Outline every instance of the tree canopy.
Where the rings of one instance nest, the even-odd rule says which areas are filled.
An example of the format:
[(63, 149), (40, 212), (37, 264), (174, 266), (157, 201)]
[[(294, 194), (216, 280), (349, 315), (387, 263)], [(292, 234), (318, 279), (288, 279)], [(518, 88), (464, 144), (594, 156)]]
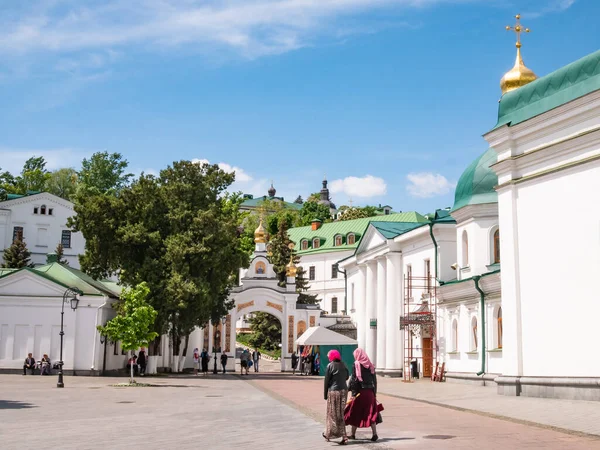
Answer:
[(106, 152), (97, 152), (92, 155), (90, 159), (83, 159), (81, 169), (78, 174), (80, 185), (84, 190), (82, 195), (105, 194), (113, 194), (128, 186), (134, 175), (126, 172), (129, 163), (118, 153), (114, 153), (110, 154)]
[(158, 312), (155, 330), (161, 333), (171, 331), (178, 348), (179, 337), (187, 335), (195, 326), (203, 326), (210, 320), (217, 320), (228, 312), (230, 305), (226, 302), (239, 268), (248, 266), (248, 254), (244, 252), (238, 234), (238, 226), (241, 220), (239, 206), (242, 200), (240, 196), (227, 194), (226, 189), (234, 182), (234, 174), (225, 172), (216, 165), (198, 164), (187, 161), (179, 161), (161, 171), (159, 176), (143, 175), (128, 186), (121, 185), (117, 196), (114, 189), (97, 190), (95, 195), (76, 196), (75, 211), (77, 215), (70, 222), (74, 230), (81, 231), (86, 241), (85, 254), (80, 257), (82, 269), (97, 278), (118, 272), (122, 281), (131, 286), (145, 281), (150, 289), (148, 301)]
[(5, 249), (3, 255), (4, 261), (2, 267), (7, 268), (12, 268), (19, 269), (25, 267), (34, 267), (30, 260), (31, 253), (27, 248), (26, 243), (19, 239), (16, 239), (11, 245), (11, 246)]
[(365, 207), (356, 207), (344, 208), (340, 207), (341, 212), (338, 216), (338, 221), (343, 221), (372, 217), (377, 215), (377, 211), (375, 207), (371, 206), (367, 206)]

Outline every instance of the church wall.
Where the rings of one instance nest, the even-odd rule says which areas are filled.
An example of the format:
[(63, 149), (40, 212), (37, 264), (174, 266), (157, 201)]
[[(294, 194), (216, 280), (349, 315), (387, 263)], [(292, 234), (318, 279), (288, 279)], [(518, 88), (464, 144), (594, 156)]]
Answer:
[[(518, 224), (523, 354), (523, 376), (597, 376), (600, 372), (600, 360), (591, 356), (600, 307), (593, 294), (591, 284), (598, 275), (600, 267), (600, 211), (590, 201), (589, 193), (600, 192), (600, 161), (554, 174), (522, 185), (518, 188), (517, 213)], [(554, 211), (569, 223), (551, 225), (551, 221), (540, 220), (544, 211)]]

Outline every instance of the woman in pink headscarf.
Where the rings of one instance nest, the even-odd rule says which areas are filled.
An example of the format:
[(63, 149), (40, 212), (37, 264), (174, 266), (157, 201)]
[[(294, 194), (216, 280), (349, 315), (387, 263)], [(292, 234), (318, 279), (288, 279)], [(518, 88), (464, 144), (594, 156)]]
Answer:
[(354, 352), (355, 363), (354, 363), (350, 380), (350, 388), (353, 398), (346, 408), (345, 415), (345, 424), (351, 426), (351, 432), (350, 439), (356, 439), (356, 428), (371, 428), (373, 433), (371, 440), (376, 442), (378, 439), (376, 424), (381, 421), (379, 412), (383, 409), (376, 399), (377, 383), (375, 372), (375, 367), (364, 350), (358, 347)]
[(341, 437), (340, 445), (345, 445), (348, 440), (346, 433), (344, 417), (344, 410), (347, 398), (347, 381), (349, 377), (349, 372), (347, 367), (341, 360), (341, 356), (338, 350), (331, 350), (328, 354), (329, 363), (326, 369), (324, 384), (324, 397), (327, 402), (326, 421), (326, 427), (325, 431), (322, 435), (328, 441), (333, 438)]

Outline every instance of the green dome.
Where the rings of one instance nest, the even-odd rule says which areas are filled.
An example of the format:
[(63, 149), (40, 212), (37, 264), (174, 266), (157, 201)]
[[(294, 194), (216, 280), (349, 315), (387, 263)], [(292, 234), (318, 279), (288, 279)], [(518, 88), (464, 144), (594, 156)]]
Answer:
[(492, 203), (497, 203), (497, 194), (494, 188), (498, 183), (497, 174), (489, 167), (497, 161), (497, 153), (491, 148), (470, 164), (460, 177), (455, 192), (455, 198), (454, 205), (452, 209), (454, 211), (468, 205)]

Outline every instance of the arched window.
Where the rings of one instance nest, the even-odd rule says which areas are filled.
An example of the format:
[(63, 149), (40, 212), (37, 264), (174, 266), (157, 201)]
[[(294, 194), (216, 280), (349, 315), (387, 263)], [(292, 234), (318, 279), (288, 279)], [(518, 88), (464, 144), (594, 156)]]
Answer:
[(262, 275), (266, 273), (266, 266), (264, 262), (260, 261), (258, 262), (257, 262), (255, 266), (255, 270), (256, 274)]
[(457, 352), (458, 350), (458, 323), (456, 319), (454, 319), (452, 323), (452, 352)]
[(499, 229), (497, 229), (494, 234), (493, 237), (493, 260), (494, 264), (499, 264), (500, 262), (500, 244)]
[(342, 236), (340, 235), (336, 235), (335, 238), (334, 246), (341, 246), (342, 244)]
[(355, 243), (355, 234), (351, 233), (347, 235), (347, 241), (346, 239), (347, 245), (354, 245)]
[(466, 230), (464, 230), (462, 234), (462, 267), (467, 267), (469, 264), (469, 252), (468, 235)]
[(502, 349), (503, 343), (503, 336), (502, 315), (502, 308), (500, 307), (498, 308), (497, 317), (497, 348)]
[(473, 317), (471, 321), (471, 351), (476, 351), (478, 348), (478, 327), (477, 318)]
[(46, 213), (46, 205), (42, 205), (41, 208), (40, 214), (45, 215)]
[(301, 241), (301, 250), (307, 250), (308, 248), (308, 241), (305, 239)]
[(314, 238), (312, 244), (313, 249), (318, 249), (320, 246), (320, 239), (318, 238)]

